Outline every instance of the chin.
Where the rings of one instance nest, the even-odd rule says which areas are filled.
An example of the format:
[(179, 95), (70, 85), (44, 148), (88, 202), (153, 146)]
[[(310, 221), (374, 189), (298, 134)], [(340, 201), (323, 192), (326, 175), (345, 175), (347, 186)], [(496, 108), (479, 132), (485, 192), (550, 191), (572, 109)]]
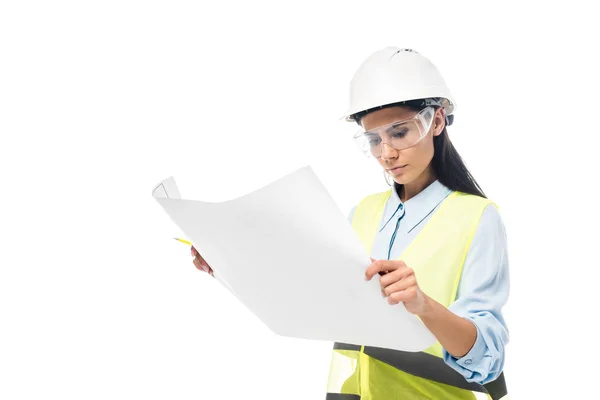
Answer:
[(399, 175), (389, 175), (392, 179), (395, 182), (401, 185), (407, 184), (408, 183), (412, 181), (411, 177), (407, 176), (407, 174), (401, 174)]
[(400, 185), (406, 185), (416, 181), (418, 177), (418, 175), (416, 176), (398, 176), (393, 178), (393, 181), (399, 184)]

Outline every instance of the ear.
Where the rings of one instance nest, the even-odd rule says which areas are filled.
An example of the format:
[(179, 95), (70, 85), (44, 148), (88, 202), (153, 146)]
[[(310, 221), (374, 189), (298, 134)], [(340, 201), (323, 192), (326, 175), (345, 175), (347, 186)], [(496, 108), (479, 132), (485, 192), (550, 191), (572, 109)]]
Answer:
[(443, 107), (440, 107), (435, 113), (433, 121), (433, 136), (439, 136), (442, 132), (445, 127), (445, 111)]

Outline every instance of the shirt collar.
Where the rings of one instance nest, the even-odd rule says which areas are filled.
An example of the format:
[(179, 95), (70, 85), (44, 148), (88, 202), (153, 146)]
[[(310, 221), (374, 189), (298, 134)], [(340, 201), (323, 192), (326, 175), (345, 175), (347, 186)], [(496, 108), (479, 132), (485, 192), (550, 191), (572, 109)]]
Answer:
[(415, 196), (403, 203), (395, 189), (392, 187), (392, 192), (384, 210), (384, 216), (381, 230), (383, 230), (388, 223), (393, 220), (395, 221), (399, 218), (403, 219), (402, 223), (406, 230), (404, 231), (409, 232), (413, 229), (437, 207), (452, 191), (438, 180), (436, 180)]

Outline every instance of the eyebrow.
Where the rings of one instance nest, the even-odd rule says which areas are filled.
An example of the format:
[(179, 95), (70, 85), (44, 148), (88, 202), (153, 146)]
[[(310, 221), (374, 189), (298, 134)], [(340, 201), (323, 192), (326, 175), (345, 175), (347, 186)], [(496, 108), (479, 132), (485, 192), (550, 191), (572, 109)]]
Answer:
[(386, 129), (386, 132), (389, 133), (394, 129), (400, 126), (405, 125), (406, 125), (407, 122), (405, 121), (400, 121), (402, 122), (394, 123), (393, 125)]

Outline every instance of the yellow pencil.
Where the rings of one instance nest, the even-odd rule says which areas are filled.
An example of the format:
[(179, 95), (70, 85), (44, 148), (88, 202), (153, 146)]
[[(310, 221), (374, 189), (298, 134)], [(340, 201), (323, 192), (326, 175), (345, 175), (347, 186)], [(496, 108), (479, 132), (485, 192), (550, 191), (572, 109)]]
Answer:
[(173, 238), (176, 240), (185, 244), (192, 245), (192, 243), (186, 240), (178, 238)]

